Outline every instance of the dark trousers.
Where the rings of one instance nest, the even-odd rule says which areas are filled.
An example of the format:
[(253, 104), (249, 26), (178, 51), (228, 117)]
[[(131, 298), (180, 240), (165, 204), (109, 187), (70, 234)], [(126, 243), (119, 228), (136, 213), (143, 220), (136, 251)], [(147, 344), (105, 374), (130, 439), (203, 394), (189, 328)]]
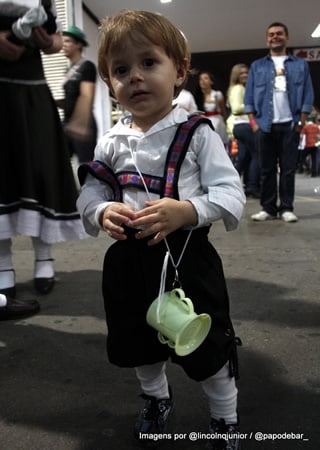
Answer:
[(240, 175), (243, 175), (243, 178), (245, 186), (245, 191), (247, 194), (252, 193), (258, 193), (260, 190), (260, 169), (259, 165), (258, 152), (255, 145), (254, 135), (250, 125), (247, 123), (241, 123), (234, 126), (233, 132), (234, 136), (237, 140), (238, 148), (238, 152), (236, 168)]
[(309, 154), (311, 158), (311, 176), (316, 176), (317, 174), (317, 147), (305, 147), (303, 151), (301, 153), (300, 167), (301, 171), (303, 170), (303, 166), (307, 166), (307, 158)]
[[(280, 124), (273, 124), (270, 133), (259, 130), (255, 133), (255, 137), (260, 159), (261, 179), (261, 205), (263, 210), (272, 215), (281, 214), (286, 211), (293, 211), (293, 207), (295, 186), (295, 174), (297, 166), (298, 156), (299, 133), (294, 131), (292, 122)], [(278, 186), (278, 177), (279, 179), (279, 189)]]
[(74, 155), (78, 156), (79, 164), (83, 163), (93, 160), (94, 152), (97, 140), (97, 125), (93, 119), (90, 126), (90, 135), (83, 141), (67, 136), (67, 140), (69, 151), (70, 158)]

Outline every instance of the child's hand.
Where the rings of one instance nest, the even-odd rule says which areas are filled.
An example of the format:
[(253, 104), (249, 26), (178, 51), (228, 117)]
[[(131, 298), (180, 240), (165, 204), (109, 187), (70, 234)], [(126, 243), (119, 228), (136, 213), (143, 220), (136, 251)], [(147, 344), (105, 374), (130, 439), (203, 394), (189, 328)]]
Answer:
[(108, 206), (100, 216), (100, 221), (101, 225), (108, 235), (117, 240), (124, 240), (128, 237), (124, 233), (124, 229), (121, 225), (125, 224), (128, 225), (132, 225), (131, 221), (135, 219), (136, 215), (135, 211), (129, 206), (119, 202), (115, 202)]
[(165, 238), (168, 234), (184, 226), (188, 226), (196, 225), (197, 221), (197, 214), (191, 202), (187, 201), (180, 201), (169, 198), (164, 198), (159, 200), (146, 202), (146, 208), (136, 213), (136, 219), (132, 221), (132, 226), (136, 228), (144, 227), (145, 228), (136, 234), (136, 238), (139, 239), (152, 235), (156, 235), (147, 243), (150, 245), (155, 245)]

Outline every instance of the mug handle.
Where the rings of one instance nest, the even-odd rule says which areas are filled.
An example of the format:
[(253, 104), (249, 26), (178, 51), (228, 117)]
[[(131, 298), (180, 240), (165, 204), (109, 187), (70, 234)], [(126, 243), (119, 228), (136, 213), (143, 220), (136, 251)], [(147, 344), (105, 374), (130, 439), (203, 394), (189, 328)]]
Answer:
[(158, 333), (158, 338), (160, 342), (160, 343), (165, 344), (167, 344), (169, 347), (174, 349), (175, 347), (175, 343), (166, 338), (159, 332)]
[(185, 293), (184, 292), (181, 288), (178, 288), (171, 291), (171, 296), (173, 296), (175, 301), (180, 301), (183, 303), (180, 303), (185, 309), (189, 314), (194, 313), (194, 309), (192, 301), (189, 298), (185, 297)]

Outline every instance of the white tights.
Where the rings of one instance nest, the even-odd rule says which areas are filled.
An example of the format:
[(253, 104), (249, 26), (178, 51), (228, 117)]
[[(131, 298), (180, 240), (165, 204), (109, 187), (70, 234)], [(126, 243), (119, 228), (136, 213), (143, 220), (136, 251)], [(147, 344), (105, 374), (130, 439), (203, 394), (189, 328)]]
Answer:
[(236, 423), (238, 419), (237, 416), (237, 395), (238, 391), (235, 382), (235, 378), (229, 376), (229, 370), (228, 363), (214, 375), (201, 382), (204, 391), (208, 397), (211, 417), (218, 420), (223, 418), (227, 424)]
[[(52, 246), (42, 241), (40, 238), (32, 237), (32, 242), (36, 261), (35, 266), (34, 277), (50, 277), (54, 276), (54, 272), (51, 253)], [(8, 239), (0, 240), (0, 287), (2, 289), (14, 286), (15, 282), (15, 275), (13, 270), (12, 251), (12, 242), (10, 238)]]
[(11, 247), (12, 244), (11, 239), (7, 239), (3, 240), (0, 240), (0, 289), (12, 288), (15, 284), (15, 274), (14, 274), (12, 258)]
[(141, 388), (143, 392), (148, 395), (161, 399), (165, 398), (169, 398), (169, 392), (168, 383), (165, 371), (166, 367), (166, 362), (160, 362), (152, 365), (148, 365), (140, 366), (135, 368), (138, 380), (140, 381)]
[[(227, 424), (233, 423), (237, 422), (237, 390), (234, 378), (229, 376), (229, 370), (227, 364), (214, 375), (201, 382), (204, 391), (208, 398), (209, 402), (211, 417), (218, 420), (223, 418)], [(169, 398), (168, 383), (165, 370), (166, 366), (165, 361), (151, 365), (140, 366), (135, 368), (137, 376), (140, 382), (142, 391), (146, 394), (158, 398)]]

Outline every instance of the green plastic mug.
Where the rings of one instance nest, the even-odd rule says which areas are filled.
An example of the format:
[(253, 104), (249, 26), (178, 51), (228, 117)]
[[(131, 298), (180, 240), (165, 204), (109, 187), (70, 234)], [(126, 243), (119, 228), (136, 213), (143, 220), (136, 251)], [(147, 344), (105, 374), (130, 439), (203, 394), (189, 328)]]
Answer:
[(165, 344), (174, 349), (177, 355), (182, 356), (188, 355), (199, 347), (208, 335), (211, 325), (211, 317), (205, 313), (199, 315), (195, 313), (192, 301), (185, 297), (185, 292), (181, 289), (173, 289), (172, 291), (166, 292), (159, 298), (155, 299), (149, 307), (146, 318), (148, 324), (158, 331), (158, 338), (161, 343)]

